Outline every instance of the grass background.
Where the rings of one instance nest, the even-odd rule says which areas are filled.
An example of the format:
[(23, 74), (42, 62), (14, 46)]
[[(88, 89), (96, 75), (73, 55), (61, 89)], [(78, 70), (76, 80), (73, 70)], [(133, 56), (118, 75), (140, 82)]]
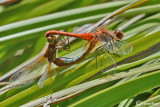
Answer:
[[(106, 107), (114, 106), (118, 107), (139, 106), (148, 106), (145, 104), (151, 104), (154, 106), (159, 103), (159, 88), (160, 84), (159, 59), (160, 55), (159, 51), (160, 43), (160, 18), (159, 20), (160, 12), (160, 1), (156, 0), (152, 0), (137, 7), (131, 9), (117, 16), (117, 20), (109, 24), (107, 28), (111, 30), (120, 29), (127, 24), (129, 25), (123, 28), (123, 30), (126, 40), (133, 45), (133, 50), (130, 54), (123, 56), (112, 55), (118, 66), (117, 70), (111, 69), (108, 70), (104, 69), (113, 64), (106, 61), (104, 66), (96, 68), (96, 62), (94, 58), (94, 52), (92, 53), (80, 63), (72, 67), (57, 67), (56, 70), (59, 74), (46, 80), (43, 88), (39, 88), (36, 81), (32, 84), (26, 87), (20, 88), (12, 88), (0, 94), (0, 105), (7, 106), (19, 106), (24, 104), (28, 104), (37, 99), (34, 104), (47, 103), (46, 98), (43, 97), (50, 94), (54, 97), (58, 96), (57, 100), (60, 100), (60, 103), (52, 104), (52, 106), (86, 106), (84, 105), (93, 106), (108, 106)], [(0, 82), (7, 81), (10, 76), (20, 68), (27, 64), (30, 64), (29, 60), (33, 59), (40, 53), (47, 42), (44, 35), (45, 32), (52, 29), (59, 30), (64, 30), (68, 32), (74, 32), (76, 28), (89, 24), (95, 23), (104, 17), (123, 6), (135, 1), (136, 0), (107, 1), (109, 0), (83, 0), (79, 1), (71, 0), (66, 0), (62, 2), (58, 0), (51, 0), (47, 1), (43, 0), (33, 0), (31, 1), (21, 0), (21, 2), (9, 5), (4, 5), (0, 6), (1, 11), (0, 16)], [(70, 51), (59, 51), (57, 56), (62, 56), (67, 54), (76, 55), (78, 50), (84, 45), (85, 41), (79, 39), (72, 42)], [(77, 96), (73, 96), (69, 100), (63, 101), (65, 100), (64, 96), (75, 93), (82, 90), (86, 90)], [(98, 56), (98, 61), (109, 59), (106, 55)], [(9, 85), (3, 86), (2, 84), (1, 89), (4, 89)], [(17, 55), (18, 51), (22, 51), (21, 55)], [(136, 104), (138, 101), (145, 103)], [(103, 70), (103, 74), (99, 72)], [(38, 100), (41, 96), (42, 100)], [(89, 85), (84, 85), (85, 83)]]

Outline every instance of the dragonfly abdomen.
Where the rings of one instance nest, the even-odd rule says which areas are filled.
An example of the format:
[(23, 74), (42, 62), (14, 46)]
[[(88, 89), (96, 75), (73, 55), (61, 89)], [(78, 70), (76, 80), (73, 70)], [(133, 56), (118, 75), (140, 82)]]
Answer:
[(92, 33), (88, 33), (78, 34), (65, 32), (61, 31), (52, 30), (45, 33), (46, 37), (48, 35), (53, 35), (51, 34), (58, 35), (64, 35), (72, 37), (80, 38), (85, 40), (90, 41), (93, 37)]
[(81, 55), (74, 58), (60, 57), (56, 58), (56, 60), (52, 62), (54, 62), (54, 64), (56, 64), (58, 66), (66, 66), (75, 64), (79, 62), (87, 56), (95, 46), (97, 42), (96, 43), (96, 39), (93, 38), (90, 42), (90, 43), (88, 47)]

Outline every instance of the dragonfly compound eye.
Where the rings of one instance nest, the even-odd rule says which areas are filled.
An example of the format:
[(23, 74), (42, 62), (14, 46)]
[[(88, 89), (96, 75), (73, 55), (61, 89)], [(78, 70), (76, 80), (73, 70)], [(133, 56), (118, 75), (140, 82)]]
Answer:
[(123, 37), (123, 32), (119, 31), (120, 30), (115, 30), (114, 32), (115, 36), (119, 39), (122, 39)]

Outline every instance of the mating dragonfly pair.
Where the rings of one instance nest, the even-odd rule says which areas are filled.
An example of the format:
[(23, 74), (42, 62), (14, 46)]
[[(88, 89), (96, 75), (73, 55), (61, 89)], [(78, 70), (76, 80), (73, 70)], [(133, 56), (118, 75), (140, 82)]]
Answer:
[[(85, 58), (95, 47), (97, 52), (97, 50), (101, 51), (102, 50), (105, 54), (109, 56), (111, 60), (115, 65), (116, 68), (116, 64), (114, 60), (109, 54), (109, 52), (124, 55), (129, 54), (132, 50), (133, 48), (131, 44), (125, 41), (122, 41), (123, 36), (123, 32), (116, 30), (113, 32), (112, 32), (107, 29), (103, 27), (100, 27), (100, 28), (92, 33), (77, 34), (59, 31), (53, 30), (46, 32), (45, 36), (49, 44), (44, 54), (37, 60), (32, 64), (23, 69), (11, 76), (10, 81), (14, 81), (21, 77), (25, 72), (26, 74), (33, 71), (35, 72), (45, 71), (38, 82), (39, 87), (43, 87), (44, 82), (47, 76), (53, 74), (52, 72), (54, 68), (53, 69), (52, 63), (53, 63), (58, 66), (67, 66), (75, 64), (79, 62)], [(61, 57), (57, 57), (56, 54), (58, 50), (65, 50), (67, 49), (62, 46), (58, 46), (58, 41), (62, 39), (60, 39), (62, 35), (79, 38), (83, 39), (87, 41), (87, 46), (85, 50), (81, 55), (74, 58)], [(41, 69), (42, 66), (46, 65), (44, 62), (48, 62), (46, 67), (45, 66), (45, 70)], [(60, 35), (59, 38), (56, 38), (56, 35)], [(97, 44), (101, 44), (98, 47), (97, 46), (96, 48)], [(35, 71), (33, 70), (37, 69), (39, 70)]]

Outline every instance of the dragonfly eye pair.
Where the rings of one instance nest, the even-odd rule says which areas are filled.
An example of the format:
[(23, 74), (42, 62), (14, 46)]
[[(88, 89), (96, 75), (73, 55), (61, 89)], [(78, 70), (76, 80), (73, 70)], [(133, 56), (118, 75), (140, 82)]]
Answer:
[(123, 32), (119, 31), (120, 30), (115, 30), (114, 33), (117, 38), (117, 39), (121, 40), (123, 37)]

